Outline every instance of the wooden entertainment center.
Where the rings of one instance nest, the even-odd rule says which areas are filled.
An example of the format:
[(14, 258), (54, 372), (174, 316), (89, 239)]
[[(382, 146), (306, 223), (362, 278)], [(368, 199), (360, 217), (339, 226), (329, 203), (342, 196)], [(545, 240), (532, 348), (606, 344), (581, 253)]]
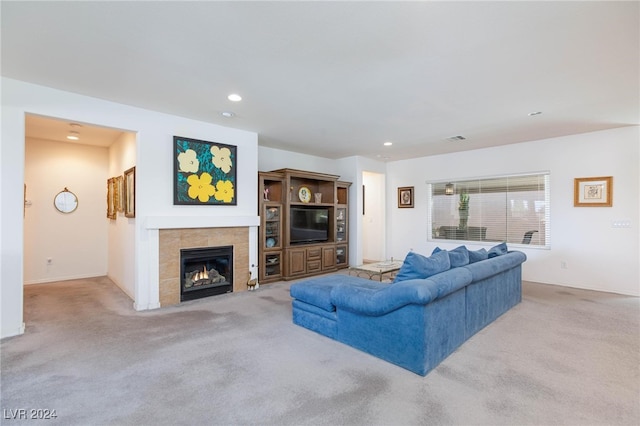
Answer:
[(268, 172), (259, 172), (259, 212), (260, 218), (259, 243), (259, 283), (266, 283), (281, 280), (295, 279), (348, 267), (348, 193), (351, 182), (338, 181), (339, 176), (291, 169), (280, 169)]

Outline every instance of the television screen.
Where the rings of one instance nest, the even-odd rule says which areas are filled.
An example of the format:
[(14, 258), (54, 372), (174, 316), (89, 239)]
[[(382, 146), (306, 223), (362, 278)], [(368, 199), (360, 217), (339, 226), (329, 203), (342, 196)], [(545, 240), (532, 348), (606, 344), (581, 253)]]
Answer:
[(327, 241), (329, 234), (329, 210), (326, 208), (310, 207), (291, 207), (290, 214), (290, 243), (320, 242)]

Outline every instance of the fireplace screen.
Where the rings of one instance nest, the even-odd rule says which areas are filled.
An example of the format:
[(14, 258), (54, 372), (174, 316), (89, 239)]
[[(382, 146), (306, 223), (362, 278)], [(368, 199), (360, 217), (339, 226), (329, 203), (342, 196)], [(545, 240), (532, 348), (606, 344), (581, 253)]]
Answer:
[(233, 246), (224, 246), (222, 247), (208, 247), (180, 250), (181, 266), (181, 301), (184, 301), (221, 294), (233, 291)]

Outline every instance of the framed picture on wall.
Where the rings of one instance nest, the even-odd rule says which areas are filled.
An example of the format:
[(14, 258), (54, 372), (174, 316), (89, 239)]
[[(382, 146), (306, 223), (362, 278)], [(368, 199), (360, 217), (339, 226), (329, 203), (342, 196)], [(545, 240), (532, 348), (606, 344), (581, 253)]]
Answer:
[(174, 136), (173, 156), (174, 160), (174, 205), (237, 205), (237, 146), (182, 137)]
[(414, 208), (414, 187), (398, 187), (398, 208)]
[(117, 212), (123, 212), (124, 210), (124, 179), (122, 175), (116, 177), (116, 201), (115, 205)]
[(124, 211), (125, 217), (131, 218), (135, 218), (135, 193), (136, 195), (135, 186), (135, 166), (124, 172)]
[(116, 178), (111, 177), (107, 181), (107, 218), (112, 219), (112, 220), (116, 219)]
[(613, 185), (613, 179), (612, 175), (607, 177), (598, 177), (576, 178), (574, 180), (574, 207), (612, 207)]

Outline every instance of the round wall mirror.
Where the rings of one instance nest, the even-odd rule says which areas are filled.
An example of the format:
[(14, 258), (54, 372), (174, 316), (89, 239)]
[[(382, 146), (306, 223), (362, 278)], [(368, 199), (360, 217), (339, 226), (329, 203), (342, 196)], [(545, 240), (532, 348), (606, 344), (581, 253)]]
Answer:
[(59, 212), (66, 213), (70, 213), (77, 209), (78, 204), (78, 200), (76, 195), (65, 187), (63, 191), (59, 192), (54, 199), (54, 205)]

